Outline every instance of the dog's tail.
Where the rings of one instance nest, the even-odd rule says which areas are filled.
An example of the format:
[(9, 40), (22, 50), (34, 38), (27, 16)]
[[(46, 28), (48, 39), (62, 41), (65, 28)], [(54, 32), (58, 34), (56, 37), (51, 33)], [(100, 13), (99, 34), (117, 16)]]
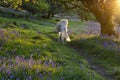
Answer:
[(66, 39), (66, 41), (70, 42), (71, 41), (69, 35)]
[(70, 42), (71, 41), (69, 36), (67, 32), (68, 31), (64, 32), (66, 41)]

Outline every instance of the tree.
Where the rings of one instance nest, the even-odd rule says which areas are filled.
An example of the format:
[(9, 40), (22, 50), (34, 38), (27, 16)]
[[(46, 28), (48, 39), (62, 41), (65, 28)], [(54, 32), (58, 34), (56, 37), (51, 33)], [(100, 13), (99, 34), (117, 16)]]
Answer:
[[(115, 13), (116, 8), (118, 3), (118, 0), (60, 0), (64, 2), (63, 3), (66, 7), (67, 8), (71, 8), (69, 9), (74, 8), (85, 9), (87, 8), (90, 12), (94, 13), (93, 14), (99, 22), (101, 26), (101, 33), (102, 35), (106, 34), (111, 36), (112, 35), (117, 35), (114, 28), (115, 28), (115, 24), (113, 22), (113, 17)], [(81, 2), (82, 4), (86, 7), (81, 6)]]
[(61, 5), (60, 0), (46, 0), (46, 1), (49, 5), (49, 9), (47, 13), (47, 18), (54, 17), (55, 12), (56, 13), (60, 13), (58, 12), (62, 11), (62, 3)]
[(114, 13), (117, 6), (116, 6), (118, 2), (118, 0), (81, 0), (82, 3), (95, 15), (96, 19), (100, 22), (101, 26), (101, 34), (105, 35), (103, 34), (112, 35), (116, 35), (115, 29), (113, 28), (115, 28), (115, 24), (113, 22), (113, 15), (116, 13)]
[(49, 7), (49, 4), (44, 1), (46, 0), (31, 0), (28, 2), (24, 2), (21, 7), (26, 10), (32, 13), (33, 14), (40, 13), (47, 12)]
[(17, 9), (24, 3), (22, 2), (29, 2), (29, 0), (1, 0), (0, 3), (1, 6), (12, 8)]
[(16, 10), (23, 9), (28, 11), (32, 13), (33, 14), (45, 12), (47, 12), (49, 7), (49, 4), (44, 1), (46, 0), (1, 0), (0, 2), (0, 6), (6, 7), (9, 8), (14, 8)]

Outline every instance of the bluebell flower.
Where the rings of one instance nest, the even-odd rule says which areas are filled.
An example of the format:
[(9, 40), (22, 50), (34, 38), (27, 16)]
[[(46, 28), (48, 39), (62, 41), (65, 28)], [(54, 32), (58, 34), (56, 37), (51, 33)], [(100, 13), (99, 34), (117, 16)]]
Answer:
[(11, 74), (10, 79), (13, 79), (14, 77), (14, 75), (12, 75)]
[(20, 78), (15, 79), (18, 80), (20, 80)]
[(32, 80), (32, 77), (30, 76), (29, 75), (28, 80)]
[(3, 77), (1, 80), (5, 80)]

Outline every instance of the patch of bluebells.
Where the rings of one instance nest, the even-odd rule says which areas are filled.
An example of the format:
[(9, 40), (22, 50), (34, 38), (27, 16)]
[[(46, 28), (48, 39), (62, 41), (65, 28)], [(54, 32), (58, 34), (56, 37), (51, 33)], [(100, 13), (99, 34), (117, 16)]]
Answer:
[(18, 80), (20, 80), (20, 78), (15, 79)]
[[(116, 51), (120, 51), (120, 43), (118, 43), (113, 40), (115, 39), (115, 36), (102, 35), (98, 38), (98, 40), (96, 40), (96, 41), (98, 44), (102, 44), (103, 47), (109, 49), (109, 50), (116, 50)], [(89, 26), (88, 28), (86, 28), (87, 31), (92, 31), (93, 33), (96, 33), (96, 35), (100, 33), (100, 25), (98, 23), (94, 23), (94, 22), (92, 24), (94, 24), (94, 26), (93, 25), (89, 25), (89, 23), (88, 23)], [(119, 30), (120, 29), (119, 27), (116, 28), (116, 30)], [(120, 30), (118, 34), (120, 34)], [(89, 35), (91, 35), (91, 33)], [(90, 24), (91, 24), (91, 21)], [(118, 31), (117, 32), (118, 32)], [(101, 38), (101, 39), (100, 38)], [(100, 39), (100, 40), (99, 40)]]
[(105, 48), (109, 50), (113, 50), (120, 51), (120, 43), (117, 42), (112, 40), (112, 39), (109, 38), (107, 39), (108, 38), (104, 39), (100, 38), (103, 40), (99, 40), (99, 39), (95, 42), (98, 44), (100, 44)]
[(19, 80), (24, 79), (29, 80), (33, 80), (33, 78), (36, 79), (40, 78), (43, 79), (47, 76), (45, 75), (49, 75), (50, 76), (56, 69), (56, 63), (53, 61), (47, 61), (47, 62), (45, 61), (43, 62), (39, 60), (34, 60), (32, 57), (32, 55), (30, 58), (26, 59), (24, 57), (20, 56), (16, 56), (15, 58), (10, 59), (4, 58), (6, 57), (1, 57), (0, 60), (1, 61), (0, 66), (0, 72), (1, 72), (0, 74), (3, 75), (4, 75), (4, 77), (0, 76), (0, 79), (2, 80), (6, 79), (4, 80), (8, 79), (13, 80)]
[(11, 31), (7, 31), (7, 30), (0, 29), (0, 45), (2, 45), (8, 41), (13, 40), (19, 38), (20, 38), (20, 33), (19, 32), (15, 30)]

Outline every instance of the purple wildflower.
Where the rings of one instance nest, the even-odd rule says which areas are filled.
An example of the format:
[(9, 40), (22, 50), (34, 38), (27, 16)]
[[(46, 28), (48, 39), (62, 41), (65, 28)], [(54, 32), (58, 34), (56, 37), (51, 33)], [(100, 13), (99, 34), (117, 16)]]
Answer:
[(18, 80), (20, 80), (20, 78), (15, 79)]
[(55, 65), (55, 62), (51, 62), (53, 68), (54, 66), (55, 68), (56, 63)]
[(30, 76), (29, 75), (28, 80), (32, 80), (32, 77)]
[(1, 80), (5, 80), (3, 77)]
[(41, 74), (39, 74), (39, 78), (42, 79), (43, 79), (43, 75)]
[(0, 67), (0, 71), (2, 71), (2, 69), (4, 68)]
[(12, 75), (11, 74), (10, 79), (13, 79), (14, 77), (14, 75)]
[(108, 44), (106, 43), (103, 44), (104, 47), (108, 47)]
[(12, 72), (9, 70), (6, 71), (9, 76)]

